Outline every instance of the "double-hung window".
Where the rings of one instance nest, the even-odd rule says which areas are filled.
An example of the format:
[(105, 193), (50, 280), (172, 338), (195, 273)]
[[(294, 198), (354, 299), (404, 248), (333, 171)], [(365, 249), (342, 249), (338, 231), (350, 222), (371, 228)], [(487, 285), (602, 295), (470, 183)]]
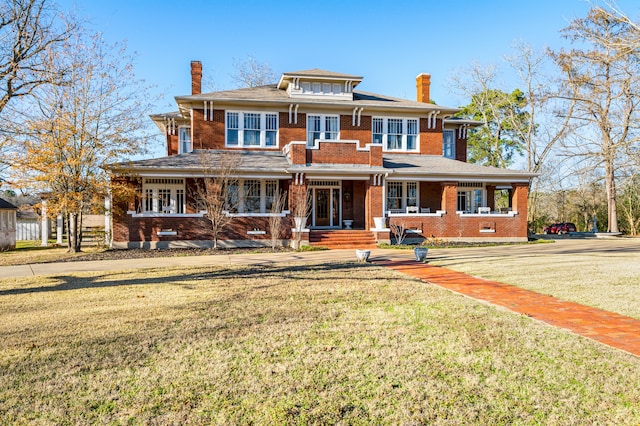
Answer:
[(243, 112), (227, 111), (226, 116), (226, 146), (233, 147), (277, 147), (278, 116), (277, 113)]
[(336, 115), (307, 115), (307, 144), (310, 148), (316, 146), (316, 140), (338, 140), (339, 136), (339, 117)]
[(387, 203), (387, 210), (398, 209), (406, 209), (406, 207), (418, 207), (418, 187), (417, 182), (411, 181), (389, 181), (387, 184), (387, 195), (386, 199)]
[(455, 159), (456, 154), (455, 153), (455, 130), (443, 130), (443, 157), (453, 159)]
[(143, 183), (143, 191), (144, 199), (142, 205), (144, 212), (168, 214), (185, 214), (185, 187), (183, 179), (160, 178), (146, 178)]
[(180, 138), (178, 138), (179, 142), (178, 146), (179, 154), (187, 153), (192, 151), (191, 132), (191, 128), (186, 126), (181, 126), (178, 133)]
[(233, 213), (270, 213), (272, 209), (275, 198), (278, 192), (278, 181), (265, 179), (243, 179), (229, 188), (227, 199), (227, 209)]
[(418, 123), (418, 119), (394, 118), (374, 117), (372, 120), (372, 143), (382, 145), (386, 151), (416, 151), (418, 148), (418, 136), (419, 132)]

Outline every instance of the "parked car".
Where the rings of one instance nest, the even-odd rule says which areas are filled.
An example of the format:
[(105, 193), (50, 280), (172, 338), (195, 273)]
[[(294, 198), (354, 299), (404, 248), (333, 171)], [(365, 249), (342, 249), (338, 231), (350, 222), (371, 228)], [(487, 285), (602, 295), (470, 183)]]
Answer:
[(567, 234), (571, 232), (576, 232), (577, 229), (574, 223), (566, 222), (561, 223), (555, 223), (551, 224), (543, 229), (544, 234)]
[(573, 223), (565, 222), (558, 225), (557, 232), (559, 234), (567, 234), (572, 232), (576, 232), (576, 225)]
[(554, 223), (547, 226), (543, 229), (543, 233), (546, 234), (555, 234), (557, 233), (557, 229), (560, 224), (558, 223)]

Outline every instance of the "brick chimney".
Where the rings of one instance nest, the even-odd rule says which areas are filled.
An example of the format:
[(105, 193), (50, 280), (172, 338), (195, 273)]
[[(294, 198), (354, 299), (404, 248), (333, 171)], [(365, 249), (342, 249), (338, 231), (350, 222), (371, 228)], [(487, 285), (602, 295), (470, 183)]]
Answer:
[(202, 86), (202, 65), (200, 61), (191, 61), (191, 68), (192, 90), (192, 95), (196, 95), (201, 94)]
[(430, 74), (421, 73), (416, 77), (417, 99), (418, 102), (429, 103), (431, 102), (430, 95)]

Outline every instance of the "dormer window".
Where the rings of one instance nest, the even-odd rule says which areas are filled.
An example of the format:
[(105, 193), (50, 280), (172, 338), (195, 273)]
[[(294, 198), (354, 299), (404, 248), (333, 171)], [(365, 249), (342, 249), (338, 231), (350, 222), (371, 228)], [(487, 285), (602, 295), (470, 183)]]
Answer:
[(279, 90), (285, 90), (290, 97), (310, 98), (314, 99), (331, 98), (337, 100), (353, 100), (353, 89), (362, 81), (362, 77), (358, 76), (338, 73), (316, 69), (281, 74), (281, 78), (277, 86)]
[(342, 88), (342, 84), (335, 83), (305, 82), (301, 82), (300, 85), (302, 94), (321, 95), (341, 95), (343, 92)]

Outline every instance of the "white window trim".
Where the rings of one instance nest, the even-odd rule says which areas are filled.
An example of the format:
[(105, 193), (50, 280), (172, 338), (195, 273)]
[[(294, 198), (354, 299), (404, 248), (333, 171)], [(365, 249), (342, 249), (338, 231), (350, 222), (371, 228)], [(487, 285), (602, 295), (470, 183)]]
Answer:
[[(420, 199), (420, 187), (419, 182), (415, 181), (387, 181), (385, 187), (385, 206), (387, 210), (387, 214), (389, 214), (390, 210), (388, 206), (388, 200), (389, 196), (388, 185), (391, 183), (402, 183), (401, 205), (400, 209), (406, 212), (408, 196), (408, 184), (413, 182), (416, 186), (416, 207), (418, 207), (418, 211), (419, 213)], [(412, 215), (416, 215), (413, 212)]]
[[(382, 147), (384, 152), (419, 152), (420, 140), (420, 122), (419, 118), (409, 117), (379, 116), (372, 116), (372, 127), (371, 142), (375, 145), (380, 145), (373, 142), (373, 120), (378, 119), (383, 119)], [(401, 149), (387, 149), (388, 135), (388, 119), (397, 119), (402, 120), (402, 134)], [(412, 149), (407, 149), (408, 129), (408, 120), (412, 120), (416, 122), (416, 132), (415, 136), (416, 138), (415, 147)]]
[[(306, 118), (306, 133), (307, 147), (318, 147), (318, 141), (336, 140), (340, 140), (340, 115), (336, 114), (327, 114), (311, 113), (307, 113)], [(313, 116), (320, 116), (320, 121), (321, 127), (318, 132), (321, 134), (321, 138), (309, 141), (309, 133), (311, 132), (309, 128), (309, 117)], [(335, 139), (325, 139), (323, 135), (327, 132), (326, 127), (326, 118), (336, 118), (337, 124), (337, 135)]]
[[(225, 146), (231, 148), (254, 148), (275, 149), (279, 149), (279, 113), (276, 112), (233, 110), (225, 110)], [(244, 114), (260, 114), (260, 145), (253, 145), (245, 144), (244, 139)], [(238, 145), (229, 144), (227, 139), (228, 129), (228, 113), (238, 113)], [(266, 145), (266, 135), (267, 131), (274, 131), (274, 130), (266, 128), (267, 124), (266, 115), (275, 115), (276, 121), (276, 127), (275, 131), (276, 135), (274, 145)]]
[[(486, 206), (487, 194), (486, 187), (481, 184), (474, 186), (468, 184), (464, 186), (459, 185), (456, 195), (456, 213), (461, 214), (467, 215), (472, 214), (476, 214), (478, 207), (482, 207)], [(458, 210), (457, 207), (458, 201), (458, 197), (461, 192), (467, 193), (466, 197), (471, 208), (469, 211), (465, 210)], [(481, 191), (481, 200), (477, 203), (474, 195), (475, 191)], [(483, 216), (487, 216), (484, 213)]]
[[(445, 129), (443, 130), (442, 143), (442, 154), (443, 158), (456, 159), (456, 139), (455, 130), (451, 129)], [(451, 147), (451, 156), (449, 156), (445, 155), (445, 133), (447, 133), (449, 132), (453, 135), (453, 139)]]
[[(191, 127), (189, 126), (179, 126), (178, 135), (178, 154), (188, 153), (193, 151), (193, 144), (191, 136)], [(190, 129), (188, 130), (189, 140), (189, 147), (187, 151), (183, 150), (183, 141), (181, 137), (183, 133), (182, 129)]]
[[(186, 191), (184, 179), (166, 179), (169, 180), (181, 181), (181, 183), (173, 182), (167, 182), (163, 183), (159, 182), (149, 182), (145, 179), (142, 186), (142, 204), (141, 208), (143, 216), (156, 215), (182, 215), (186, 213)], [(159, 211), (159, 191), (163, 189), (168, 189), (170, 192), (170, 205), (168, 209), (164, 211)], [(147, 189), (152, 191), (152, 207), (150, 211), (146, 209), (147, 205), (146, 200)], [(179, 190), (182, 190), (182, 203), (179, 207), (177, 203), (178, 198), (177, 195)], [(183, 213), (177, 213), (178, 210), (182, 210)], [(152, 181), (157, 179), (151, 179)]]
[[(267, 197), (266, 188), (268, 181), (277, 183), (274, 197), (278, 197), (280, 186), (279, 179), (240, 179), (238, 182), (238, 201), (237, 212), (226, 212), (227, 215), (233, 217), (254, 217), (277, 216), (285, 216), (285, 211), (277, 213), (273, 213), (267, 210), (266, 205), (266, 201)], [(245, 212), (245, 196), (244, 183), (248, 180), (258, 180), (260, 183), (260, 212)]]

